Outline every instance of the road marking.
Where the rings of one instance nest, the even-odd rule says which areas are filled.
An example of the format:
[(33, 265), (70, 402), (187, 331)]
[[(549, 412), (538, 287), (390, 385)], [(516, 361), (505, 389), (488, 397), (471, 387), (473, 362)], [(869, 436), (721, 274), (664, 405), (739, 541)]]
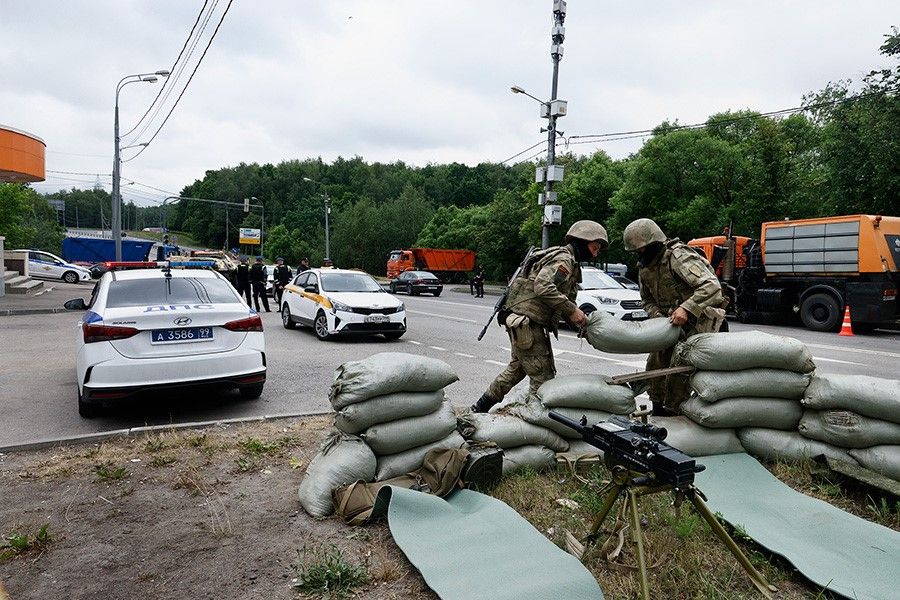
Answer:
[(475, 358), (475, 355), (468, 354), (459, 352), (454, 352), (455, 355), (467, 358)]
[(479, 308), (493, 310), (493, 306), (480, 304), (474, 304), (441, 300), (431, 300), (427, 301), (430, 303), (447, 304), (445, 305), (460, 306), (470, 308)]
[(444, 348), (436, 346), (429, 346), (429, 348), (441, 351), (446, 351), (446, 348)]
[(476, 323), (478, 322), (472, 319), (468, 319), (446, 315), (441, 314), (418, 311), (406, 310), (407, 313), (417, 314), (442, 318), (456, 321), (472, 323)]
[(405, 340), (409, 343), (417, 345), (422, 345), (422, 343), (417, 341), (411, 340)]
[(900, 358), (900, 353), (896, 353), (884, 351), (858, 348), (852, 348), (820, 344), (808, 343), (806, 347), (824, 349), (837, 351), (838, 352), (846, 352), (877, 355), (894, 358)]
[(502, 366), (506, 367), (508, 363), (493, 360), (487, 359), (484, 362), (491, 364)]
[(836, 363), (843, 364), (852, 365), (867, 366), (863, 363), (860, 363), (835, 359), (832, 359), (821, 357), (812, 356), (814, 361), (819, 361)]

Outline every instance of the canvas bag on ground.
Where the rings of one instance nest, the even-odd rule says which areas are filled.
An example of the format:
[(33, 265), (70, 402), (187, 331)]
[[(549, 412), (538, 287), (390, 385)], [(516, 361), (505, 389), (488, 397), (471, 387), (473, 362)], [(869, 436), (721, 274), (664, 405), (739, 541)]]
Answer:
[(458, 380), (457, 376), (446, 362), (433, 358), (405, 353), (385, 352), (374, 355), (362, 360), (346, 362), (337, 368), (330, 393), (330, 400), (334, 409), (339, 410), (349, 405), (375, 397), (402, 391), (436, 391)]
[(591, 346), (602, 352), (621, 354), (636, 354), (660, 351), (673, 346), (681, 335), (681, 327), (673, 325), (666, 317), (660, 317), (639, 321), (626, 321), (608, 313), (599, 310), (589, 314), (585, 332), (585, 336)]
[(719, 428), (762, 427), (783, 430), (796, 430), (804, 410), (798, 400), (790, 400), (779, 398), (730, 398), (711, 403), (705, 402), (693, 396), (679, 406), (681, 413), (704, 427)]
[(697, 371), (691, 376), (690, 384), (700, 400), (707, 402), (714, 402), (725, 398), (742, 397), (761, 397), (795, 399), (801, 398), (810, 382), (812, 376), (781, 369), (748, 369), (737, 371)]
[(805, 344), (793, 338), (774, 335), (759, 331), (724, 333), (703, 333), (695, 335), (677, 345), (673, 355), (672, 366), (691, 365), (699, 370), (726, 371), (735, 371), (757, 368), (783, 369), (801, 373), (809, 373), (815, 369), (811, 354)]
[(755, 456), (772, 460), (805, 460), (821, 455), (853, 464), (856, 462), (846, 450), (821, 442), (805, 438), (797, 432), (779, 431), (761, 428), (745, 428), (738, 431), (738, 436), (746, 451)]
[(442, 389), (432, 392), (400, 392), (374, 397), (364, 401), (347, 406), (337, 412), (335, 420), (335, 427), (346, 433), (357, 434), (373, 425), (411, 417), (427, 415), (439, 409), (444, 399), (444, 391)]
[(900, 380), (879, 378), (861, 375), (845, 375), (824, 374), (814, 376), (802, 400), (803, 405), (812, 409), (846, 409), (871, 418), (884, 420), (900, 424)]
[(895, 480), (900, 482), (900, 445), (882, 445), (869, 448), (861, 449), (853, 449), (849, 450), (849, 454), (865, 467), (882, 474)]
[(587, 418), (588, 424), (592, 425), (598, 422), (608, 420), (611, 414), (607, 412), (576, 408), (561, 407), (547, 408), (536, 401), (532, 401), (523, 404), (509, 405), (503, 409), (506, 414), (512, 415), (531, 423), (551, 430), (565, 439), (581, 439), (581, 435), (569, 427), (550, 418), (548, 411), (552, 410), (576, 421), (580, 421), (583, 415)]
[(807, 410), (803, 414), (797, 430), (805, 437), (821, 441), (844, 448), (862, 448), (880, 445), (900, 445), (900, 424), (868, 418), (849, 411), (841, 410), (833, 410), (817, 411)]
[(505, 449), (526, 445), (540, 445), (548, 447), (556, 451), (565, 451), (568, 447), (567, 441), (551, 430), (540, 426), (529, 423), (520, 418), (511, 415), (471, 413), (459, 417), (457, 426), (459, 431), (466, 439), (480, 442), (494, 442), (498, 446)]
[(720, 428), (716, 429), (703, 427), (683, 416), (674, 417), (650, 417), (649, 421), (654, 425), (665, 427), (668, 433), (665, 442), (692, 457), (743, 452), (744, 449), (733, 429)]
[(377, 455), (386, 455), (395, 454), (416, 447), (425, 445), (443, 439), (456, 429), (456, 417), (449, 402), (445, 401), (436, 412), (422, 416), (373, 425), (359, 435)]
[(535, 445), (521, 446), (512, 449), (504, 450), (503, 465), (503, 476), (507, 475), (523, 469), (529, 468), (539, 472), (551, 469), (555, 466), (555, 452), (546, 447)]
[(430, 449), (461, 448), (467, 443), (458, 432), (454, 430), (444, 439), (434, 443), (410, 449), (396, 454), (377, 457), (377, 467), (375, 479), (381, 481), (413, 471), (422, 466), (424, 457)]
[(331, 493), (334, 488), (346, 485), (356, 480), (371, 481), (375, 476), (377, 463), (374, 453), (359, 437), (332, 432), (324, 440), (317, 455), (310, 462), (298, 489), (299, 500), (304, 509), (313, 517), (322, 518), (332, 513), (334, 509)]
[(609, 377), (597, 374), (577, 374), (556, 377), (542, 384), (536, 393), (537, 397), (544, 406), (549, 408), (558, 407), (583, 408), (603, 411), (615, 414), (629, 414), (635, 410), (634, 392), (630, 387), (611, 383)]

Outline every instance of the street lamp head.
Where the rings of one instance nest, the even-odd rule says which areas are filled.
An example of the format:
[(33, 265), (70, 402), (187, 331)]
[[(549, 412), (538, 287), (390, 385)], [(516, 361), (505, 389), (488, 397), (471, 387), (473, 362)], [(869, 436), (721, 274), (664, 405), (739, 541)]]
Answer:
[(512, 93), (517, 93), (515, 94), (521, 93), (525, 93), (524, 89), (518, 86), (513, 86), (510, 88)]
[(155, 74), (161, 76), (166, 77), (170, 75), (170, 71), (168, 70), (159, 70), (155, 72)]
[(307, 182), (314, 182), (313, 180), (308, 177), (303, 177), (302, 179)]
[(140, 81), (151, 82), (149, 83), (154, 83), (158, 81), (158, 78), (154, 76), (142, 76)]

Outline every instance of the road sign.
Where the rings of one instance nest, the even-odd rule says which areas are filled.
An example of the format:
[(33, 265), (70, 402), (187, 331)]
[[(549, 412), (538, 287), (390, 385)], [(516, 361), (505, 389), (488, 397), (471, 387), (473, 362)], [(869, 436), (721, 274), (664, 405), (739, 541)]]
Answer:
[(261, 243), (261, 230), (253, 228), (240, 228), (239, 239), (239, 244), (258, 245)]

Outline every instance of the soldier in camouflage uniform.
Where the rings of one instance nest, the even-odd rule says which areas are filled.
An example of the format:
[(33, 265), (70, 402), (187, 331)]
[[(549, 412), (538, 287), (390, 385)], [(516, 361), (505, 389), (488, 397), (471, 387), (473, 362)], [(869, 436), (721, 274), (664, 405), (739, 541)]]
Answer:
[[(681, 326), (683, 339), (699, 333), (718, 331), (724, 321), (726, 301), (721, 286), (709, 262), (692, 248), (677, 239), (667, 239), (660, 227), (654, 221), (645, 218), (636, 220), (629, 224), (624, 231), (624, 248), (638, 253), (640, 291), (646, 312), (652, 317), (667, 316), (673, 324)], [(651, 379), (648, 391), (656, 415), (677, 414), (679, 405), (689, 397), (689, 378), (683, 374)], [(649, 354), (646, 370), (670, 367), (673, 348)]]
[(487, 390), (471, 408), (472, 412), (485, 412), (501, 401), (506, 394), (527, 375), (530, 379), (530, 394), (534, 393), (546, 381), (553, 378), (556, 372), (549, 336), (551, 330), (558, 338), (557, 325), (563, 319), (580, 328), (586, 323), (586, 315), (575, 303), (577, 284), (581, 282), (580, 263), (593, 260), (608, 243), (607, 232), (598, 222), (582, 220), (572, 224), (566, 235), (566, 245), (549, 248), (533, 253), (519, 275), (510, 284), (508, 298), (498, 318), (506, 327), (511, 347), (511, 360), (505, 370), (492, 382)]

